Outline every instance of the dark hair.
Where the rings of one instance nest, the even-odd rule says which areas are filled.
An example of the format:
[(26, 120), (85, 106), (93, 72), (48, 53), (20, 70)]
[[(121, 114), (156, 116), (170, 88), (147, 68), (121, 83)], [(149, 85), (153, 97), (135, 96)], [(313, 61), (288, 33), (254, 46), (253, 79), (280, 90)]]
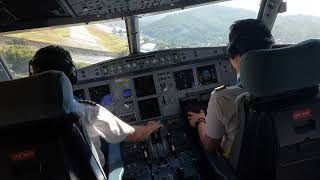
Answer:
[(241, 56), (246, 53), (253, 50), (262, 49), (266, 49), (271, 48), (274, 43), (274, 40), (272, 35), (271, 32), (261, 20), (253, 19), (246, 19), (244, 20), (240, 20), (233, 23), (230, 27), (228, 50), (231, 57), (233, 57), (239, 54)]
[[(77, 81), (76, 67), (74, 66), (71, 55), (67, 50), (59, 46), (50, 45), (50, 46), (45, 47), (38, 50), (35, 54), (33, 58), (30, 62), (29, 65), (36, 68), (37, 70), (36, 74), (37, 73), (39, 73), (51, 70), (55, 70), (64, 72), (67, 77), (68, 77), (72, 84), (75, 84)], [(30, 67), (30, 74), (32, 74), (31, 69)]]

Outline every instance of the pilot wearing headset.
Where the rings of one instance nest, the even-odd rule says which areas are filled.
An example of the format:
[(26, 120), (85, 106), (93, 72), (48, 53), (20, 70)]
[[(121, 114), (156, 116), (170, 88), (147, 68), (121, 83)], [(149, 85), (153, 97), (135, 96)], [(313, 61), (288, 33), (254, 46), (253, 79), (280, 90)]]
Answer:
[(219, 150), (223, 150), (223, 154), (226, 159), (230, 158), (231, 154), (231, 150), (235, 137), (239, 130), (240, 122), (237, 116), (235, 100), (240, 94), (244, 92), (241, 85), (240, 78), (240, 64), (241, 56), (246, 53), (253, 50), (271, 48), (274, 43), (274, 40), (270, 31), (264, 24), (262, 21), (254, 19), (238, 20), (230, 26), (229, 40), (228, 49), (230, 57), (230, 61), (237, 73), (237, 85), (229, 87), (223, 86), (216, 88), (214, 92), (212, 92), (210, 100), (208, 104), (207, 116), (202, 109), (200, 113), (188, 112), (188, 118), (190, 125), (197, 128), (201, 142), (207, 151), (212, 152)]
[[(93, 151), (94, 153), (96, 149), (101, 165), (104, 166), (105, 162), (103, 154), (101, 150), (100, 137), (104, 138), (109, 143), (119, 143), (123, 141), (134, 142), (143, 140), (149, 136), (155, 131), (163, 126), (158, 122), (152, 121), (144, 126), (131, 126), (122, 121), (102, 106), (89, 101), (78, 101), (74, 100), (74, 112), (78, 114), (85, 133), (86, 138), (88, 142), (91, 142), (91, 146), (94, 146)], [(30, 75), (52, 70), (62, 71), (69, 79), (72, 85), (76, 84), (77, 78), (76, 68), (73, 63), (70, 53), (61, 47), (57, 46), (48, 46), (38, 50), (35, 54), (33, 58), (29, 63), (29, 71)]]

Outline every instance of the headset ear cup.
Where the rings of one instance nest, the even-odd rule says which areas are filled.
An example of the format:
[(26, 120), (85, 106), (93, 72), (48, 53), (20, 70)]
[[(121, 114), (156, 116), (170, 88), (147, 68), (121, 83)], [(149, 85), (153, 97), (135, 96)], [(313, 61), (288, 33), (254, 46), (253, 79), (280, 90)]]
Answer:
[(77, 69), (73, 63), (71, 59), (66, 59), (68, 63), (65, 65), (68, 65), (64, 68), (67, 68), (63, 71), (66, 72), (68, 72), (68, 76), (73, 86), (74, 85), (76, 84), (78, 80), (77, 75)]
[(32, 64), (32, 60), (30, 60), (28, 64), (29, 72), (29, 76), (31, 76), (33, 74), (31, 69), (32, 67), (31, 68)]
[(76, 73), (72, 73), (72, 84), (76, 84), (78, 80), (77, 75)]
[(66, 75), (70, 81), (72, 85), (75, 85), (76, 84), (78, 80), (77, 77), (73, 71), (72, 73), (67, 75), (66, 73)]
[(77, 74), (77, 70), (73, 63), (71, 61), (72, 67), (71, 77), (72, 83), (73, 85), (77, 83), (78, 79)]

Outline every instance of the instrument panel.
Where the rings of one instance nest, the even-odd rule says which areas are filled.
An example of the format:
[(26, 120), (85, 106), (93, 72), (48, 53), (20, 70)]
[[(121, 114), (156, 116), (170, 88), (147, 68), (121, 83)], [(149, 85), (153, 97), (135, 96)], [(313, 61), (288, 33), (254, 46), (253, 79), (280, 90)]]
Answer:
[(167, 179), (192, 179), (196, 180), (211, 179), (213, 170), (206, 163), (207, 161), (198, 141), (198, 134), (195, 129), (190, 127), (186, 119), (186, 112), (191, 111), (198, 112), (202, 109), (206, 109), (212, 91), (218, 86), (225, 84), (234, 84), (236, 80), (236, 75), (232, 68), (227, 55), (225, 47), (217, 47), (213, 48), (202, 48), (171, 50), (155, 52), (126, 57), (104, 62), (78, 70), (80, 82), (75, 88), (74, 94), (79, 98), (84, 98), (99, 103), (128, 124), (142, 124), (150, 120), (160, 120), (164, 127), (144, 141), (133, 143), (121, 142), (121, 152), (125, 171), (122, 179), (160, 180)]
[(104, 62), (78, 70), (80, 83), (75, 88), (75, 96), (97, 102), (108, 109), (117, 116), (128, 123), (138, 123), (152, 119), (163, 119), (174, 116), (179, 116), (181, 113), (180, 101), (186, 99), (205, 94), (210, 94), (215, 87), (225, 84), (234, 84), (236, 80), (235, 74), (229, 62), (225, 47), (215, 47), (213, 48), (202, 48), (178, 49), (155, 52), (126, 57)]

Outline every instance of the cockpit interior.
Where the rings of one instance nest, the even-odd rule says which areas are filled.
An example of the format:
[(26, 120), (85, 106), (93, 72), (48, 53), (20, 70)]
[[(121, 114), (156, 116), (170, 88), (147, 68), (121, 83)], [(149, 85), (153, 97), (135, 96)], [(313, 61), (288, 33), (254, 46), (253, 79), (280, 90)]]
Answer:
[[(320, 76), (319, 72), (320, 40), (314, 39), (298, 43), (275, 44), (272, 49), (249, 52), (241, 61), (241, 78), (243, 87), (247, 92), (237, 99), (236, 105), (242, 121), (238, 148), (233, 149), (237, 155), (234, 165), (229, 163), (220, 153), (208, 153), (203, 149), (196, 129), (191, 127), (187, 119), (187, 111), (198, 112), (202, 109), (206, 111), (211, 94), (217, 87), (236, 85), (237, 75), (230, 62), (226, 45), (214, 46), (164, 48), (154, 51), (142, 52), (140, 26), (141, 16), (152, 16), (164, 13), (174, 13), (179, 10), (188, 11), (205, 6), (230, 1), (212, 0), (50, 0), (45, 1), (37, 0), (20, 1), (16, 0), (0, 0), (0, 33), (6, 35), (43, 29), (50, 32), (54, 28), (116, 20), (124, 20), (125, 37), (128, 43), (128, 54), (118, 57), (108, 58), (77, 69), (78, 83), (72, 87), (62, 72), (50, 72), (28, 77), (16, 77), (5, 57), (1, 56), (0, 67), (0, 108), (0, 138), (3, 145), (0, 154), (0, 179), (17, 180), (45, 179), (52, 180), (174, 180), (178, 179), (193, 180), (245, 180), (249, 179), (300, 180), (304, 179), (313, 180), (320, 179), (320, 174), (317, 170), (320, 166), (320, 138), (319, 89)], [(106, 162), (104, 168), (97, 160), (97, 155), (87, 141), (76, 116), (70, 111), (70, 102), (75, 99), (92, 101), (104, 107), (118, 118), (132, 126), (145, 124), (155, 119), (163, 124), (162, 128), (143, 141), (133, 143), (125, 142), (118, 144), (107, 143), (101, 137), (101, 148)], [(291, 0), (260, 0), (256, 18), (261, 20), (272, 30), (279, 14), (286, 12)], [(8, 40), (13, 36), (5, 36), (1, 39)], [(110, 55), (95, 51), (102, 56)], [(33, 44), (42, 44), (32, 41)]]

